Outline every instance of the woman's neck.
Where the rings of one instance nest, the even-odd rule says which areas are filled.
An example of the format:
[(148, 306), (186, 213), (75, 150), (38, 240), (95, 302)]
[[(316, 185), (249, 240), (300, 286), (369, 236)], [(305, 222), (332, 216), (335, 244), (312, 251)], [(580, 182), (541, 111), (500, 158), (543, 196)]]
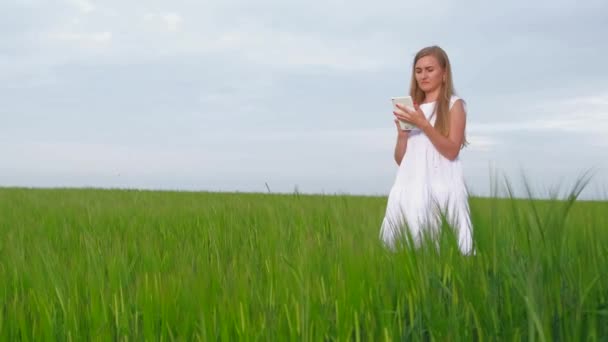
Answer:
[(436, 101), (439, 97), (440, 92), (441, 88), (438, 88), (438, 89), (425, 93), (424, 102), (424, 103), (428, 103)]

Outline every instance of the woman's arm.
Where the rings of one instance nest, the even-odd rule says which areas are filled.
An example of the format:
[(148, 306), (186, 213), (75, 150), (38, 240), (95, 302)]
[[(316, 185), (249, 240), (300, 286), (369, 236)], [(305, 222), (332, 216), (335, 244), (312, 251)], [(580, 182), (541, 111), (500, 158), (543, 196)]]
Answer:
[(443, 135), (427, 121), (421, 128), (438, 151), (441, 154), (449, 160), (455, 160), (458, 156), (462, 146), (466, 123), (466, 113), (464, 107), (463, 102), (460, 98), (454, 104), (450, 110), (450, 129), (449, 134), (447, 137)]
[(409, 131), (401, 130), (399, 122), (396, 118), (394, 121), (396, 126), (397, 132), (397, 140), (394, 153), (394, 159), (399, 166), (401, 163), (407, 148), (407, 142), (409, 135)]
[(398, 166), (399, 165), (400, 165), (402, 161), (406, 151), (407, 147), (408, 133), (402, 134), (400, 133), (398, 136), (395, 148), (394, 154), (394, 158)]
[(421, 109), (417, 105), (414, 111), (409, 109), (404, 106), (397, 104), (398, 110), (394, 111), (395, 116), (399, 119), (412, 123), (421, 129), (427, 136), (440, 154), (450, 160), (454, 160), (458, 157), (463, 141), (466, 122), (466, 113), (464, 107), (463, 102), (460, 98), (454, 104), (450, 110), (450, 131), (447, 137), (444, 136), (429, 123)]

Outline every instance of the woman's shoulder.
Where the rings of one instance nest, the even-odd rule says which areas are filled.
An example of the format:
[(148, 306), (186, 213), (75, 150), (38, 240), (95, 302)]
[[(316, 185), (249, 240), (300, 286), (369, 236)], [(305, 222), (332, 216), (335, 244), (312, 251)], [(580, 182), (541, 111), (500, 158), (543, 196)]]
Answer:
[(450, 110), (454, 104), (459, 100), (462, 100), (463, 105), (465, 105), (465, 101), (463, 99), (456, 95), (452, 95), (450, 101), (450, 106), (449, 104)]

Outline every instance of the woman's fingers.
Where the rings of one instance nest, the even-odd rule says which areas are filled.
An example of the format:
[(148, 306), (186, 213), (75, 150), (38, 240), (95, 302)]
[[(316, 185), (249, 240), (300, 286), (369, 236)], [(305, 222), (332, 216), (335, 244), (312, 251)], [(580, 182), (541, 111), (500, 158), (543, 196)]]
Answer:
[(420, 107), (418, 103), (414, 102), (414, 107), (415, 111), (419, 112), (421, 111)]
[(410, 114), (414, 112), (415, 110), (415, 109), (409, 106), (407, 106), (400, 104), (396, 104), (397, 108), (404, 112), (404, 113), (408, 113)]
[(404, 116), (408, 115), (408, 113), (402, 110), (398, 109), (392, 112), (396, 115), (399, 115)]
[(411, 120), (411, 116), (408, 114), (401, 111), (394, 111), (393, 114), (400, 120), (406, 121), (410, 121)]

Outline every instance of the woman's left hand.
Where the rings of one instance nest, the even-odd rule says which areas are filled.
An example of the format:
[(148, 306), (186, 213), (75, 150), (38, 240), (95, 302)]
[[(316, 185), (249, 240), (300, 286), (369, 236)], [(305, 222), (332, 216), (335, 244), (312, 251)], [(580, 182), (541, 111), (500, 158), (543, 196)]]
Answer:
[(398, 109), (393, 112), (396, 118), (400, 120), (408, 122), (413, 124), (422, 130), (429, 123), (426, 117), (420, 108), (416, 103), (414, 110), (412, 110), (406, 106), (400, 104), (396, 104)]

